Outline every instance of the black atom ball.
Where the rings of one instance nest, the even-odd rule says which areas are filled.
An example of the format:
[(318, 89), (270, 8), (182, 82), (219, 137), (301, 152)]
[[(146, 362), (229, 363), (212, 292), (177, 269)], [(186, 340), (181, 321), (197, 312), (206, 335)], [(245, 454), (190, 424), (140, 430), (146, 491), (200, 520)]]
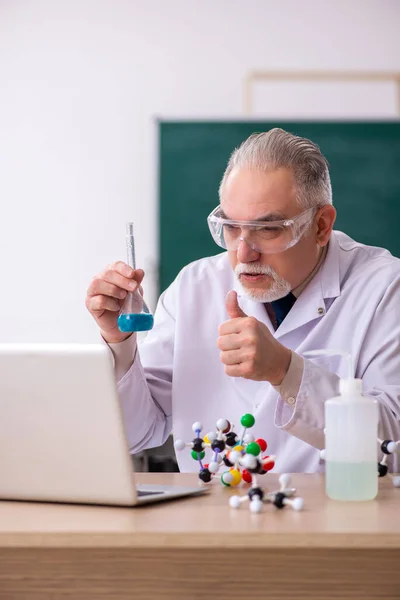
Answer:
[(226, 445), (230, 447), (231, 447), (235, 446), (239, 439), (236, 433), (234, 432), (229, 432), (226, 436)]
[(223, 459), (224, 464), (228, 467), (232, 467), (234, 466), (225, 455)]
[(257, 496), (262, 500), (264, 496), (264, 493), (262, 489), (258, 487), (254, 487), (249, 490), (248, 495), (250, 499), (250, 500), (255, 496)]
[(383, 477), (387, 474), (388, 470), (388, 466), (380, 463), (378, 463), (378, 471), (379, 477)]
[(224, 451), (225, 447), (225, 443), (223, 440), (219, 440), (217, 439), (212, 442), (211, 447), (214, 452), (217, 448), (220, 452)]
[(192, 441), (193, 447), (192, 445), (192, 449), (193, 451), (201, 453), (203, 451), (204, 447), (204, 440), (201, 438), (194, 438)]
[(199, 479), (205, 483), (209, 483), (210, 482), (212, 477), (211, 474), (211, 473), (208, 468), (204, 468), (200, 470), (199, 475)]
[(284, 504), (283, 502), (286, 497), (284, 493), (278, 492), (275, 495), (275, 500), (274, 498), (273, 504), (279, 509), (280, 509), (284, 508)]

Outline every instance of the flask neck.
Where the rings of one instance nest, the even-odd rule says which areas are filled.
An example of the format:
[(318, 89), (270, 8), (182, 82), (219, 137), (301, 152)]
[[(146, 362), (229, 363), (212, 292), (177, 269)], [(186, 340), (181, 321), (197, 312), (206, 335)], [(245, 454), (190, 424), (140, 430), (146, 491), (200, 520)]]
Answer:
[(136, 258), (135, 254), (134, 233), (134, 229), (133, 222), (127, 222), (126, 225), (126, 238), (127, 260), (128, 264), (134, 269), (136, 269)]
[(128, 238), (128, 235), (126, 240), (127, 258), (127, 262), (132, 269), (136, 269), (136, 264), (135, 247), (133, 238)]

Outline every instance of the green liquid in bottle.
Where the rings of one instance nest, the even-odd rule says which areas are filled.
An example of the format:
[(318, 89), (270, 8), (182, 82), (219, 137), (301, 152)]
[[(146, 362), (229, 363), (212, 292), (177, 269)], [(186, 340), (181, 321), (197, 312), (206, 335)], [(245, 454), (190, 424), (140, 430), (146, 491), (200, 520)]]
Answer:
[(371, 500), (377, 495), (378, 487), (378, 480), (377, 463), (373, 462), (362, 462), (358, 463), (342, 462), (335, 462), (327, 461), (326, 466), (326, 492), (330, 499), (348, 501), (358, 501)]

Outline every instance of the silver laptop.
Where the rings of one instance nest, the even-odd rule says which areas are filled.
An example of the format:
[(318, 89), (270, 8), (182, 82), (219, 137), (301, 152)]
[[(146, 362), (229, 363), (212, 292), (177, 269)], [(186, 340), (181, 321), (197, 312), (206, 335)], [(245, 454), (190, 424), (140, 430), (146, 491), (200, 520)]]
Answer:
[(206, 488), (196, 487), (150, 486), (136, 485), (114, 378), (112, 357), (104, 345), (50, 344), (0, 344), (0, 499), (82, 503), (108, 505), (133, 506), (202, 493)]

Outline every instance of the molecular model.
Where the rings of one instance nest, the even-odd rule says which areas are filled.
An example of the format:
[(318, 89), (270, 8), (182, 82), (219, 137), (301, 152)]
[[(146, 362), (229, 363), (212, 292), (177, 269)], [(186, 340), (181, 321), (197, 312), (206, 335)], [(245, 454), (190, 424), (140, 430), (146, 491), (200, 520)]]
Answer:
[(298, 512), (304, 508), (304, 501), (302, 498), (298, 497), (292, 500), (290, 499), (296, 492), (295, 488), (288, 487), (291, 485), (291, 477), (287, 474), (282, 474), (279, 478), (281, 488), (277, 491), (265, 493), (261, 488), (257, 486), (256, 478), (254, 475), (253, 485), (247, 495), (239, 496), (235, 495), (230, 497), (229, 504), (232, 508), (239, 508), (241, 504), (247, 501), (251, 501), (249, 507), (251, 512), (256, 513), (260, 513), (264, 502), (265, 503), (270, 503), (279, 509), (289, 506)]
[[(387, 461), (389, 455), (397, 451), (400, 447), (400, 440), (396, 441), (388, 440), (380, 440), (378, 437), (378, 443), (380, 444), (380, 448), (383, 454), (383, 458), (378, 462), (378, 476), (381, 477), (386, 476), (388, 472)], [(395, 476), (389, 475), (392, 479), (394, 487), (400, 487), (400, 476)]]
[[(248, 493), (244, 497), (232, 496), (230, 503), (231, 507), (238, 508), (245, 500), (250, 500), (250, 511), (259, 513), (264, 502), (273, 504), (278, 508), (289, 506), (296, 510), (301, 510), (303, 506), (303, 500), (298, 498), (293, 501), (289, 499), (296, 491), (292, 488), (288, 489), (290, 478), (287, 474), (280, 477), (281, 489), (277, 492), (265, 493), (258, 485), (257, 476), (265, 474), (273, 468), (275, 463), (275, 456), (264, 455), (267, 448), (267, 442), (261, 438), (257, 439), (250, 433), (246, 433), (247, 429), (253, 427), (256, 419), (250, 414), (244, 414), (241, 419), (242, 431), (239, 437), (235, 432), (233, 426), (227, 419), (219, 419), (216, 424), (217, 432), (210, 432), (201, 439), (200, 435), (203, 427), (198, 421), (191, 426), (196, 437), (190, 442), (176, 440), (174, 444), (176, 451), (182, 451), (187, 447), (191, 448), (192, 459), (198, 461), (200, 469), (198, 474), (199, 480), (203, 483), (210, 483), (213, 478), (219, 478), (224, 485), (229, 487), (238, 485), (242, 482), (253, 484)], [(203, 463), (207, 447), (211, 449), (213, 456), (208, 464)], [(220, 474), (219, 471), (222, 466), (229, 469)]]
[[(378, 438), (377, 441), (383, 454), (382, 459), (378, 462), (377, 469), (378, 477), (385, 477), (388, 473), (388, 468), (387, 464), (388, 456), (394, 453), (400, 449), (400, 440), (396, 441), (388, 440), (382, 440)], [(394, 476), (390, 474), (389, 475), (393, 482), (393, 484), (396, 488), (400, 488), (400, 476)], [(326, 452), (324, 448), (320, 453), (321, 459), (326, 460)]]

